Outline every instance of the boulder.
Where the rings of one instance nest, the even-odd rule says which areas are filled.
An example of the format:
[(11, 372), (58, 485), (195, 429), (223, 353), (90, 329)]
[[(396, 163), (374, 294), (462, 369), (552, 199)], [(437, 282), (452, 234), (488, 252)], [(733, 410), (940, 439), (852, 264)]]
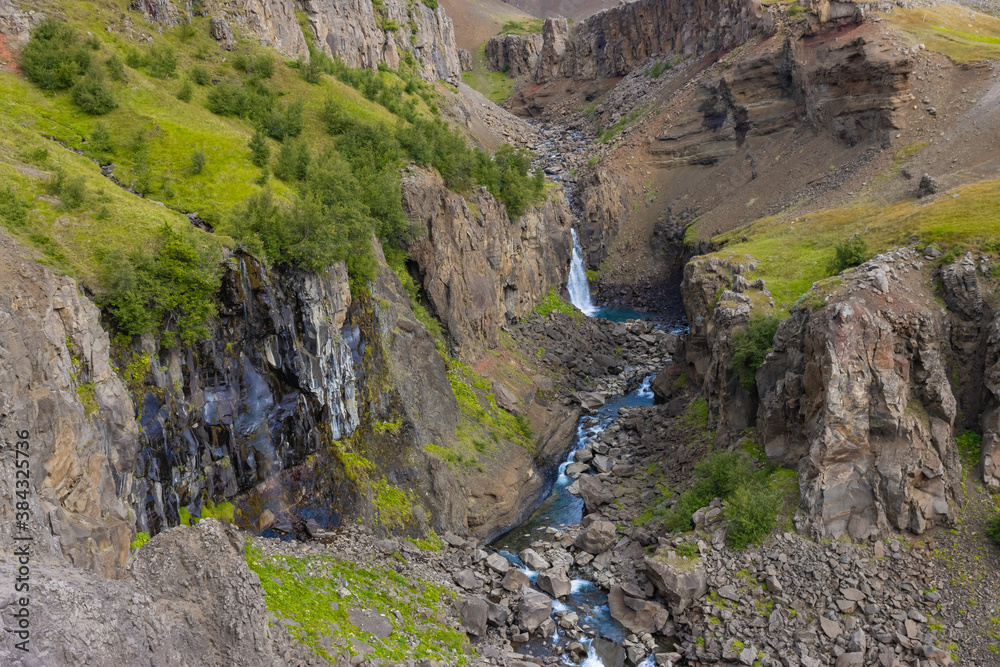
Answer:
[(617, 542), (616, 526), (609, 521), (601, 520), (597, 520), (592, 523), (581, 532), (575, 540), (574, 545), (578, 548), (589, 553), (597, 555), (607, 550)]
[(561, 569), (553, 569), (540, 573), (537, 580), (538, 587), (542, 590), (556, 598), (561, 598), (570, 594), (572, 589), (572, 584), (565, 571)]
[(235, 42), (232, 30), (225, 18), (219, 17), (212, 17), (210, 23), (210, 28), (212, 36), (219, 44), (220, 48), (227, 51), (232, 50)]
[(506, 590), (515, 593), (530, 587), (530, 581), (528, 577), (524, 572), (517, 568), (512, 568), (506, 573), (500, 585)]
[(551, 568), (551, 564), (536, 552), (534, 549), (526, 548), (519, 553), (519, 557), (524, 565), (533, 570), (539, 571)]
[(517, 617), (518, 627), (527, 633), (531, 633), (538, 629), (545, 620), (549, 618), (552, 612), (552, 599), (547, 595), (537, 591), (529, 590), (521, 597)]
[(489, 617), (489, 607), (486, 601), (477, 597), (468, 597), (463, 599), (456, 605), (458, 614), (462, 629), (464, 632), (474, 638), (480, 638), (485, 636), (487, 624)]
[(486, 560), (486, 564), (495, 571), (500, 574), (506, 574), (511, 569), (511, 565), (508, 560), (498, 553), (494, 552), (489, 555)]
[(609, 590), (608, 601), (611, 616), (630, 631), (638, 635), (658, 632), (669, 622), (669, 613), (666, 608), (654, 601), (640, 599), (625, 594), (621, 586), (615, 585)]
[(646, 557), (645, 562), (646, 574), (657, 590), (667, 601), (671, 611), (675, 615), (683, 613), (693, 601), (705, 595), (708, 589), (706, 572), (700, 558), (691, 559), (678, 556), (669, 556), (662, 548), (655, 555)]
[(583, 499), (586, 509), (592, 511), (604, 504), (611, 503), (614, 499), (612, 491), (605, 486), (600, 479), (595, 476), (582, 474), (576, 482), (579, 496)]

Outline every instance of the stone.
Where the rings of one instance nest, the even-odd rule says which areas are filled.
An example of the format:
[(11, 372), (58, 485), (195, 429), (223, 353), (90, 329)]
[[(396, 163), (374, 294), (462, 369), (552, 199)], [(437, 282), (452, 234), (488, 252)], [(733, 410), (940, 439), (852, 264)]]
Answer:
[(844, 653), (837, 658), (836, 663), (836, 667), (862, 667), (864, 664), (864, 654), (859, 652), (850, 652), (848, 653)]
[(629, 630), (637, 634), (659, 632), (667, 623), (669, 619), (669, 612), (657, 602), (635, 598), (625, 594), (621, 586), (615, 585), (610, 588), (608, 596), (608, 603), (611, 616)]
[(735, 587), (731, 584), (728, 584), (718, 589), (718, 595), (722, 598), (739, 603), (740, 597)]
[(821, 628), (826, 636), (833, 640), (840, 635), (843, 631), (842, 625), (837, 621), (826, 618), (821, 616), (819, 619)]
[(522, 563), (530, 569), (537, 571), (545, 570), (550, 568), (551, 564), (536, 552), (534, 549), (526, 548), (519, 553), (518, 556)]
[(220, 48), (227, 51), (232, 50), (235, 42), (232, 30), (225, 18), (219, 17), (212, 17), (210, 23), (210, 29), (212, 36), (219, 44)]
[(480, 588), (480, 582), (472, 569), (467, 568), (454, 573), (452, 576), (454, 582), (461, 587), (467, 590), (474, 590)]
[(602, 505), (612, 502), (614, 498), (612, 491), (605, 486), (597, 476), (582, 474), (575, 483), (577, 486), (579, 496), (583, 499), (586, 509), (591, 511), (595, 510)]
[(481, 638), (485, 636), (487, 624), (489, 617), (489, 608), (486, 601), (477, 597), (466, 597), (459, 601), (456, 607), (462, 629), (464, 632), (474, 638)]
[(520, 403), (518, 397), (509, 389), (504, 385), (494, 381), (492, 388), (497, 405), (506, 410), (514, 414), (520, 414)]
[(574, 543), (576, 547), (592, 554), (599, 554), (610, 548), (617, 540), (616, 528), (614, 524), (609, 521), (601, 520), (593, 522), (579, 534)]
[(512, 568), (506, 573), (500, 585), (506, 590), (515, 593), (530, 587), (530, 579), (523, 571), (517, 568)]
[(511, 565), (509, 561), (501, 555), (499, 553), (493, 552), (486, 558), (486, 564), (495, 571), (500, 574), (505, 574), (511, 569)]
[(667, 601), (671, 611), (675, 615), (682, 614), (693, 601), (704, 596), (708, 592), (707, 576), (700, 558), (692, 559), (676, 556), (671, 557), (661, 548), (652, 556), (647, 556), (644, 561), (646, 574), (657, 590)]
[(622, 646), (612, 641), (599, 636), (590, 644), (602, 666), (607, 667), (624, 667), (626, 656), (626, 651)]
[(275, 516), (271, 510), (266, 509), (256, 518), (255, 524), (258, 534), (269, 527), (275, 521)]
[(917, 197), (923, 197), (934, 194), (938, 191), (938, 186), (937, 181), (928, 174), (924, 173), (919, 183), (917, 193)]
[(556, 598), (561, 598), (569, 595), (572, 589), (572, 584), (565, 571), (560, 569), (552, 569), (539, 574), (537, 581), (538, 588)]
[(380, 639), (384, 639), (392, 635), (394, 630), (390, 621), (385, 617), (372, 610), (364, 610), (352, 607), (348, 611), (348, 619), (350, 623), (364, 632), (371, 634)]
[(540, 627), (543, 621), (549, 618), (552, 612), (552, 600), (549, 596), (537, 591), (529, 590), (524, 593), (520, 601), (517, 617), (518, 627), (530, 634)]

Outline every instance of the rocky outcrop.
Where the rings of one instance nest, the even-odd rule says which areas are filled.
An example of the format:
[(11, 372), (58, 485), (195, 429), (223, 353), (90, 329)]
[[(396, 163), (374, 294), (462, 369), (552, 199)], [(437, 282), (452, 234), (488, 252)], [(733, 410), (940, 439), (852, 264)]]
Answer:
[(528, 314), (549, 289), (564, 285), (571, 255), (570, 212), (560, 190), (553, 192), (546, 201), (534, 207), (516, 220), (511, 220), (502, 204), (483, 189), (478, 189), (466, 199), (448, 190), (438, 175), (420, 169), (403, 178), (403, 205), (421, 232), (408, 246), (414, 273), (432, 312), (443, 324), (453, 349), (460, 353), (478, 345), (498, 346), (500, 327)]
[(890, 527), (920, 533), (932, 525), (950, 522), (952, 511), (948, 504), (961, 472), (952, 434), (957, 408), (946, 366), (948, 348), (941, 311), (926, 294), (915, 252), (907, 248), (879, 256), (854, 270), (818, 311), (800, 306), (782, 323), (775, 338), (774, 349), (756, 375), (761, 399), (758, 433), (769, 458), (799, 471), (802, 491), (801, 506), (810, 513), (817, 533), (825, 537), (871, 538)]
[[(128, 665), (218, 665), (271, 666), (309, 657), (300, 647), (292, 647), (282, 660), (282, 642), (288, 640), (279, 626), (271, 626), (259, 578), (248, 569), (244, 556), (245, 536), (229, 526), (208, 519), (193, 528), (184, 527), (164, 533), (143, 546), (121, 580), (108, 580), (80, 570), (39, 566), (32, 567), (31, 643), (29, 653), (14, 649), (15, 633), (5, 631), (0, 639), (0, 651), (6, 665), (77, 665), (81, 666)], [(15, 576), (13, 559), (0, 563), (0, 573), (11, 582)]]
[(757, 49), (756, 54), (741, 61), (727, 73), (702, 81), (678, 109), (676, 119), (661, 132), (647, 151), (658, 164), (667, 167), (715, 164), (733, 155), (751, 136), (762, 136), (806, 124), (814, 129), (829, 132), (851, 146), (870, 138), (881, 140), (898, 125), (897, 114), (911, 98), (909, 78), (913, 65), (911, 56), (893, 51), (883, 40), (869, 38), (867, 28), (859, 27), (835, 39), (805, 46), (799, 38), (771, 39)]
[[(5, 41), (8, 48), (16, 52), (27, 42), (31, 26), (31, 21), (29, 16), (23, 12), (10, 0), (0, 0), (0, 40)], [(6, 56), (4, 52), (1, 57)]]
[(747, 40), (763, 15), (760, 0), (700, 0), (696, 2), (684, 2), (680, 0), (639, 0), (599, 12), (572, 26), (564, 18), (546, 19), (543, 29), (543, 43), (533, 77), (535, 81), (541, 83), (561, 78), (582, 79), (608, 78), (624, 76), (648, 57), (668, 53), (689, 56), (734, 48)]
[(345, 324), (351, 299), (345, 266), (338, 263), (319, 276), (296, 271), (273, 273), (249, 255), (237, 254), (230, 261), (219, 293), (219, 316), (211, 323), (211, 337), (193, 347), (160, 348), (159, 341), (147, 336), (133, 356), (153, 360), (144, 384), (135, 388), (142, 431), (143, 450), (131, 490), (133, 505), (137, 508), (139, 529), (155, 533), (167, 525), (177, 525), (182, 506), (197, 517), (206, 498), (219, 502), (261, 483), (280, 470), (298, 464), (322, 444), (352, 435), (359, 423), (352, 349), (360, 343), (357, 329)]
[(505, 72), (514, 77), (533, 74), (542, 49), (543, 37), (538, 33), (528, 35), (500, 35), (490, 38), (485, 47), (485, 54), (488, 68), (493, 71)]
[[(0, 439), (3, 455), (0, 465), (0, 497), (7, 508), (14, 508), (17, 500), (28, 503), (36, 553), (52, 551), (51, 556), (110, 578), (120, 573), (126, 562), (135, 520), (125, 501), (136, 465), (138, 430), (130, 399), (109, 361), (109, 335), (100, 327), (100, 311), (80, 293), (76, 281), (57, 275), (25, 256), (7, 236), (0, 234)], [(9, 513), (9, 520), (0, 524), (0, 542), (13, 545), (14, 515)]]
[[(295, 14), (298, 5), (292, 0), (241, 0), (234, 8), (226, 13), (234, 25), (239, 25), (283, 54), (293, 57), (308, 54), (307, 44)], [(327, 0), (332, 4), (340, 0)]]
[(387, 0), (376, 5), (369, 0), (304, 0), (302, 7), (319, 46), (332, 56), (340, 59), (350, 67), (374, 68), (381, 62), (397, 70), (403, 62), (412, 61), (421, 77), (431, 81), (442, 79), (454, 82), (461, 78), (461, 70), (452, 20), (448, 18), (440, 4), (434, 10), (421, 2), (404, 2), (400, 0)]

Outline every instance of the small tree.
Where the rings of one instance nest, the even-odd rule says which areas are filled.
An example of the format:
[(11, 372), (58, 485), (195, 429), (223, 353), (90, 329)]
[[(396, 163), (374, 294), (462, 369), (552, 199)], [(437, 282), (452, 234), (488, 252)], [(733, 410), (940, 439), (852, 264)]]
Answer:
[(116, 55), (113, 54), (104, 62), (110, 78), (115, 81), (125, 81), (127, 77), (122, 60)]
[(206, 86), (212, 81), (209, 72), (203, 67), (199, 65), (196, 65), (190, 69), (189, 74), (190, 79), (196, 84), (200, 86)]
[(177, 57), (173, 49), (166, 45), (154, 45), (149, 49), (148, 62), (148, 71), (151, 76), (162, 79), (173, 78), (175, 74), (177, 63)]
[(255, 166), (264, 167), (268, 164), (270, 157), (270, 148), (264, 133), (259, 127), (249, 141), (249, 146), (251, 153), (251, 161)]
[(756, 315), (751, 317), (747, 327), (737, 333), (733, 338), (733, 358), (729, 369), (736, 374), (742, 387), (748, 391), (753, 391), (756, 386), (755, 373), (764, 361), (767, 351), (773, 345), (773, 340), (779, 324), (778, 318), (770, 315)]
[(73, 101), (85, 112), (94, 115), (104, 115), (117, 107), (117, 102), (114, 95), (94, 69), (89, 74), (76, 83), (72, 90)]
[(192, 153), (190, 159), (189, 174), (196, 175), (201, 174), (206, 165), (207, 158), (203, 150), (199, 149), (195, 149)]
[(864, 238), (859, 234), (855, 234), (848, 239), (835, 245), (835, 255), (832, 261), (832, 273), (837, 274), (848, 268), (860, 265), (866, 261), (869, 253), (867, 244)]
[(103, 122), (98, 122), (91, 133), (90, 140), (90, 144), (93, 151), (97, 153), (100, 159), (108, 157), (115, 149), (114, 143), (108, 128)]
[(193, 94), (193, 86), (189, 80), (185, 79), (182, 83), (177, 93), (177, 98), (184, 102), (190, 102)]

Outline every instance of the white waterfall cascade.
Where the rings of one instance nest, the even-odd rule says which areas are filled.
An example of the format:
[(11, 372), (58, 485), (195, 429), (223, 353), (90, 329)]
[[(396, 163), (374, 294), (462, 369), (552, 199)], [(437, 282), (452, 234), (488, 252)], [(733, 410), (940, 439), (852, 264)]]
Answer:
[(575, 229), (571, 229), (573, 243), (572, 258), (567, 287), (571, 303), (586, 315), (592, 316), (597, 310), (592, 301), (587, 277), (583, 262), (582, 251)]

